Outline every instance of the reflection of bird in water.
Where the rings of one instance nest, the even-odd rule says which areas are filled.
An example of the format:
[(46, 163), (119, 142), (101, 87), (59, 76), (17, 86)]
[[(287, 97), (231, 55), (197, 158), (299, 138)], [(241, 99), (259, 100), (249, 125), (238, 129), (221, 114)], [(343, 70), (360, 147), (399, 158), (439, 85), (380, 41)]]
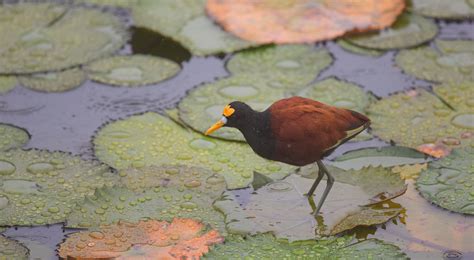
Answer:
[(325, 174), (327, 175), (327, 185), (319, 202), (314, 215), (318, 214), (334, 182), (334, 178), (327, 170), (321, 160), (335, 150), (338, 146), (357, 135), (369, 126), (370, 120), (362, 114), (346, 109), (330, 106), (310, 99), (299, 97), (293, 97), (277, 101), (266, 110), (262, 112), (255, 111), (245, 103), (237, 101), (232, 102), (224, 108), (223, 117), (206, 131), (207, 135), (224, 126), (237, 128), (241, 131), (248, 143), (255, 152), (262, 157), (271, 160), (278, 161), (297, 166), (303, 166), (316, 162), (319, 169), (318, 176), (307, 195), (311, 197)]

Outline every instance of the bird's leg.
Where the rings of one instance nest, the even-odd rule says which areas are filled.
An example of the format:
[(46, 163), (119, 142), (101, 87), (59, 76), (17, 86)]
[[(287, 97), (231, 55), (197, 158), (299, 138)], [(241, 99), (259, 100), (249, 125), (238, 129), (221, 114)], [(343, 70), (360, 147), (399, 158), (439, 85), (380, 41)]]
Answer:
[(326, 173), (327, 177), (327, 185), (319, 202), (316, 210), (314, 213), (315, 216), (318, 215), (323, 204), (333, 185), (334, 181), (334, 177), (328, 172), (326, 168), (321, 161), (318, 160), (317, 162), (319, 169), (320, 169)]
[(324, 175), (324, 173), (322, 169), (319, 165), (319, 161), (317, 161), (318, 165), (318, 175), (315, 181), (309, 191), (306, 195), (311, 198), (315, 190), (319, 184), (322, 179)]

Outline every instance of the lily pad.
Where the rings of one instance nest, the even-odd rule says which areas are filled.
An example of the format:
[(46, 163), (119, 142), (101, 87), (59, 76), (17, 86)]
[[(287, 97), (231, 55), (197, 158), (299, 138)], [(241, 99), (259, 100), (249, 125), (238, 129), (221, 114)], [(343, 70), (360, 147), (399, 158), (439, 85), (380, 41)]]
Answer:
[(332, 77), (318, 82), (302, 89), (295, 93), (299, 96), (310, 98), (330, 105), (353, 110), (364, 113), (369, 104), (375, 101), (375, 96), (370, 93), (366, 93), (361, 87), (353, 83), (348, 82)]
[(251, 50), (242, 51), (234, 55), (226, 64), (227, 70), (234, 74), (238, 74), (242, 73), (253, 74), (261, 78), (269, 79), (271, 87), (278, 88), (285, 88), (289, 89), (304, 86), (316, 78), (319, 73), (330, 65), (333, 60), (329, 52), (324, 48), (315, 49), (314, 47), (307, 45), (281, 45), (279, 46), (263, 47)]
[(474, 41), (464, 40), (435, 40), (438, 47), (438, 51), (428, 46), (424, 46), (413, 49), (403, 50), (398, 53), (395, 60), (397, 65), (401, 67), (403, 71), (416, 77), (426, 80), (438, 82), (451, 82), (474, 81)]
[(457, 83), (435, 86), (433, 89), (437, 96), (421, 88), (411, 90), (394, 94), (371, 105), (367, 111), (372, 121), (371, 125), (373, 134), (385, 140), (391, 140), (399, 145), (414, 148), (437, 157), (446, 156), (452, 148), (470, 146), (474, 141), (473, 125), (474, 89), (474, 83), (469, 82), (465, 83)]
[(23, 146), (29, 141), (30, 137), (29, 133), (26, 130), (12, 125), (0, 123), (0, 151), (5, 151), (14, 148), (19, 148)]
[(107, 166), (93, 161), (83, 161), (79, 157), (60, 152), (51, 152), (44, 150), (10, 150), (12, 151), (0, 153), (0, 225), (40, 225), (56, 223), (64, 221), (76, 204), (82, 201), (86, 195), (92, 195), (96, 188), (115, 183), (117, 179)]
[(16, 86), (17, 82), (16, 78), (12, 76), (0, 76), (0, 95), (4, 94), (8, 92), (14, 88)]
[(222, 214), (212, 208), (213, 201), (221, 196), (225, 188), (225, 182), (223, 177), (203, 168), (179, 166), (166, 166), (156, 167), (152, 166), (139, 169), (129, 169), (120, 171), (121, 178), (120, 182), (123, 187), (109, 187), (97, 190), (94, 195), (87, 198), (84, 203), (75, 209), (68, 219), (67, 223), (69, 227), (94, 227), (105, 224), (110, 224), (122, 220), (135, 222), (144, 219), (150, 219), (171, 220), (176, 217), (198, 219), (225, 233), (225, 227)]
[(204, 255), (203, 259), (405, 259), (408, 259), (407, 255), (396, 246), (376, 239), (369, 239), (351, 244), (352, 238), (348, 236), (323, 240), (311, 240), (292, 242), (277, 239), (269, 233), (256, 236), (249, 236), (244, 238), (239, 236), (234, 236), (227, 238), (224, 244), (219, 244), (215, 245), (211, 248), (210, 252)]
[[(17, 5), (5, 5), (0, 7), (0, 13), (2, 17), (0, 24), (0, 32), (3, 37), (0, 40), (0, 73), (32, 73), (59, 70), (86, 63), (98, 58), (109, 55), (120, 49), (128, 37), (125, 26), (117, 17), (112, 14), (93, 9), (78, 7), (66, 8), (60, 5), (46, 4), (19, 4)], [(47, 17), (43, 18), (43, 13), (39, 10), (45, 10)]]
[[(345, 231), (344, 227), (350, 229), (359, 225), (368, 225), (381, 224), (398, 215), (403, 208), (389, 209), (383, 208), (379, 211), (368, 205), (383, 201), (403, 194), (406, 188), (399, 176), (384, 168), (366, 168), (359, 171), (346, 172), (332, 167), (328, 170), (335, 176), (336, 181), (326, 201), (321, 210), (321, 216), (315, 217), (311, 214), (314, 209), (305, 195), (315, 180), (292, 174), (283, 180), (267, 184), (249, 195), (249, 200), (244, 206), (240, 206), (235, 196), (231, 192), (226, 192), (224, 198), (215, 202), (214, 206), (225, 214), (227, 229), (230, 233), (241, 234), (253, 234), (271, 232), (278, 238), (284, 238), (290, 241), (311, 239), (318, 235), (332, 235)], [(315, 200), (320, 198), (323, 191), (321, 188), (316, 191)], [(354, 216), (364, 214), (364, 218)], [(347, 194), (351, 194), (350, 198)]]
[(440, 160), (430, 163), (427, 170), (421, 172), (420, 176), (417, 180), (416, 185), (422, 196), (429, 201), (441, 207), (455, 212), (474, 215), (474, 180), (472, 176), (474, 172), (472, 161), (474, 157), (474, 148), (470, 147), (459, 149), (454, 149), (450, 155)]
[(114, 56), (98, 60), (88, 65), (85, 69), (92, 80), (107, 84), (122, 86), (136, 86), (153, 84), (167, 79), (177, 74), (180, 70), (180, 66), (174, 62), (163, 58), (144, 55), (131, 55), (129, 56)]
[(367, 33), (344, 38), (354, 44), (360, 46), (373, 49), (378, 49), (383, 50), (405, 48), (416, 46), (429, 41), (437, 35), (438, 31), (438, 27), (433, 21), (414, 14), (405, 13), (398, 17), (396, 22), (390, 27), (381, 31), (371, 33)]
[(132, 14), (135, 26), (149, 28), (173, 39), (179, 42), (188, 49), (195, 55), (207, 55), (225, 52), (231, 52), (252, 46), (254, 43), (244, 41), (224, 31), (209, 18), (207, 16), (205, 10), (205, 0), (143, 0), (132, 7)]
[[(268, 108), (274, 102), (287, 96), (283, 88), (277, 89), (273, 88), (269, 82), (258, 77), (253, 74), (240, 74), (222, 79), (215, 82), (204, 85), (192, 90), (178, 105), (180, 119), (188, 125), (197, 131), (203, 133), (214, 123), (222, 117), (222, 112), (224, 107), (231, 102), (237, 100), (245, 102), (258, 111), (262, 111)], [(231, 128), (223, 128), (211, 134), (211, 136), (218, 137), (223, 139), (239, 141), (245, 141), (244, 137), (237, 129)]]
[(337, 44), (345, 50), (350, 52), (356, 54), (367, 56), (371, 56), (376, 57), (385, 54), (385, 51), (364, 48), (359, 46), (355, 45), (348, 41), (343, 39), (339, 39), (341, 40), (337, 40)]
[(427, 155), (411, 148), (398, 146), (387, 146), (383, 147), (378, 147), (364, 148), (347, 152), (342, 155), (335, 158), (331, 165), (345, 170), (354, 169), (358, 170), (364, 167), (371, 166), (377, 166), (388, 167), (411, 164), (423, 163), (427, 162)]
[(259, 43), (299, 43), (321, 41), (335, 38), (349, 32), (358, 32), (382, 29), (391, 25), (404, 8), (406, 2), (399, 0), (381, 0), (360, 2), (348, 0), (327, 1), (301, 0), (277, 0), (261, 2), (257, 2), (250, 0), (230, 1), (208, 0), (206, 6), (207, 12), (222, 26), (228, 31), (243, 39)]
[(414, 179), (418, 178), (420, 173), (424, 170), (426, 170), (428, 164), (426, 163), (416, 163), (418, 164), (408, 165), (399, 165), (395, 166), (392, 168), (392, 172), (400, 174), (400, 177), (405, 180)]
[(29, 259), (29, 252), (27, 248), (25, 246), (18, 242), (14, 240), (9, 239), (1, 235), (0, 236), (0, 259), (6, 259), (25, 260)]
[(174, 219), (170, 223), (163, 221), (151, 220), (141, 221), (136, 223), (122, 222), (112, 225), (103, 226), (96, 230), (92, 231), (85, 231), (74, 233), (67, 238), (65, 242), (60, 245), (59, 252), (59, 256), (64, 259), (74, 258), (87, 259), (172, 259), (199, 259), (199, 257), (208, 252), (208, 247), (214, 244), (222, 243), (223, 239), (217, 231), (213, 230), (208, 231), (204, 224), (190, 219)]
[(411, 5), (409, 9), (413, 12), (429, 17), (439, 18), (444, 19), (455, 19), (474, 18), (474, 5), (467, 0), (452, 0), (448, 1), (440, 0), (411, 0)]
[(208, 168), (222, 175), (225, 179), (229, 189), (233, 189), (246, 187), (252, 182), (253, 172), (257, 171), (274, 179), (280, 179), (294, 171), (295, 167), (266, 160), (255, 154), (247, 144), (234, 142), (228, 142), (205, 137), (197, 133), (189, 131), (167, 118), (155, 113), (146, 113), (141, 115), (133, 116), (126, 119), (110, 123), (101, 128), (94, 138), (95, 155), (102, 161), (117, 169), (125, 169), (131, 166), (136, 168), (149, 165), (178, 164)]
[(26, 76), (19, 76), (18, 78), (21, 85), (34, 90), (45, 92), (61, 92), (70, 90), (75, 88), (81, 85), (86, 79), (86, 75), (82, 69), (76, 68), (65, 70), (66, 71), (57, 72), (39, 73)]

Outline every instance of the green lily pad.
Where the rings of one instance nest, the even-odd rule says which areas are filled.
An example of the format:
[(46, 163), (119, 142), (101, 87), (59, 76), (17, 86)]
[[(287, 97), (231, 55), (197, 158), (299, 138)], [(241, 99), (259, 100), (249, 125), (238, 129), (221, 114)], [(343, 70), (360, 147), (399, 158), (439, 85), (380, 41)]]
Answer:
[(188, 49), (195, 55), (206, 55), (227, 52), (232, 52), (237, 50), (246, 48), (256, 44), (250, 42), (244, 41), (224, 31), (209, 18), (207, 16), (205, 12), (205, 0), (143, 0), (132, 7), (132, 14), (135, 26), (148, 28), (158, 32), (179, 42)]
[(16, 86), (17, 82), (16, 78), (12, 76), (0, 76), (0, 95), (8, 92), (14, 88)]
[(296, 92), (296, 95), (309, 98), (331, 105), (364, 113), (369, 104), (375, 101), (375, 97), (372, 93), (367, 93), (359, 86), (353, 83), (348, 82), (332, 77), (318, 82), (300, 90), (301, 91)]
[(214, 245), (208, 253), (202, 259), (303, 259), (395, 259), (409, 259), (405, 253), (396, 246), (376, 239), (370, 239), (359, 242), (352, 243), (352, 237), (347, 236), (322, 240), (311, 240), (290, 242), (276, 238), (270, 234), (263, 234), (256, 236), (249, 236), (244, 238), (239, 236), (229, 236), (223, 244)]
[(92, 195), (96, 188), (115, 183), (117, 179), (107, 166), (91, 161), (83, 161), (79, 157), (60, 152), (51, 152), (43, 150), (12, 150), (12, 151), (0, 153), (0, 225), (41, 225), (62, 222), (78, 202), (82, 201), (86, 195)]
[[(0, 32), (2, 36), (0, 40), (0, 73), (32, 73), (59, 70), (86, 63), (98, 58), (109, 55), (120, 49), (128, 38), (125, 25), (114, 15), (94, 9), (75, 7), (65, 9), (62, 5), (42, 4), (19, 4), (14, 6), (0, 6), (0, 12), (2, 19), (0, 23)], [(45, 10), (47, 17), (43, 19), (41, 10)]]
[[(332, 235), (345, 231), (342, 227), (346, 227), (350, 229), (359, 225), (371, 225), (383, 223), (396, 216), (401, 212), (402, 208), (388, 209), (383, 208), (379, 211), (373, 208), (370, 212), (371, 205), (401, 195), (407, 189), (398, 174), (393, 174), (389, 169), (381, 168), (366, 168), (359, 171), (347, 172), (330, 166), (329, 170), (334, 176), (336, 181), (321, 210), (321, 215), (316, 218), (311, 214), (314, 210), (305, 195), (315, 180), (292, 174), (283, 180), (270, 183), (253, 192), (244, 206), (240, 205), (235, 196), (229, 192), (225, 192), (223, 199), (215, 202), (214, 206), (225, 214), (227, 229), (230, 233), (241, 234), (251, 234), (273, 232), (276, 237), (288, 239), (290, 241), (311, 239), (318, 235)], [(315, 193), (315, 201), (321, 197), (323, 189), (319, 188)], [(353, 217), (358, 214), (364, 214), (364, 218)], [(312, 172), (308, 167), (305, 171)], [(361, 223), (351, 221), (361, 221)]]
[[(274, 102), (286, 96), (284, 89), (275, 89), (270, 86), (269, 82), (258, 77), (253, 74), (240, 74), (222, 79), (215, 82), (204, 85), (190, 91), (188, 95), (182, 99), (178, 106), (180, 119), (188, 125), (197, 131), (203, 133), (213, 124), (222, 117), (222, 112), (225, 106), (231, 102), (237, 100), (245, 102), (258, 111), (262, 111), (268, 108)], [(231, 128), (222, 128), (210, 135), (216, 137), (229, 140), (245, 141), (244, 137), (237, 129)]]
[(344, 38), (353, 44), (367, 48), (386, 50), (393, 49), (406, 48), (416, 46), (426, 42), (430, 40), (436, 36), (438, 32), (438, 27), (433, 21), (414, 14), (405, 13), (398, 17), (396, 22), (389, 28), (376, 32), (356, 35)]
[(94, 227), (123, 220), (134, 222), (144, 219), (150, 219), (171, 220), (177, 217), (198, 219), (209, 224), (220, 231), (225, 232), (224, 216), (211, 207), (216, 198), (220, 197), (225, 189), (225, 182), (223, 177), (203, 168), (176, 166), (166, 166), (164, 167), (147, 167), (140, 169), (130, 169), (120, 172), (122, 187), (107, 187), (97, 190), (95, 194), (87, 198), (83, 204), (76, 208), (68, 218), (67, 223), (68, 227)]
[(451, 82), (474, 81), (474, 41), (464, 40), (435, 40), (438, 47), (438, 51), (428, 46), (424, 46), (413, 49), (403, 50), (399, 52), (395, 59), (397, 65), (401, 67), (403, 71), (416, 77), (426, 80), (438, 82)]
[(474, 134), (472, 133), (474, 118), (473, 110), (474, 104), (474, 82), (466, 83), (457, 83), (435, 86), (433, 91), (438, 95), (436, 96), (421, 88), (418, 88), (392, 95), (371, 105), (368, 110), (368, 114), (372, 121), (371, 125), (373, 134), (385, 140), (391, 140), (399, 145), (414, 148), (437, 157), (446, 155), (445, 153), (437, 154), (424, 149), (424, 146), (429, 145), (443, 147), (447, 150), (462, 146), (468, 146), (472, 144), (474, 139)]
[(86, 70), (92, 80), (107, 84), (122, 86), (136, 86), (153, 84), (167, 79), (177, 74), (180, 70), (180, 66), (174, 62), (163, 58), (144, 55), (130, 55), (128, 56), (114, 56), (98, 60), (87, 65)]
[(29, 141), (30, 137), (29, 133), (26, 130), (12, 125), (0, 123), (0, 151), (5, 151), (14, 148), (19, 148), (23, 146)]
[(0, 259), (11, 259), (20, 260), (25, 259), (25, 260), (29, 259), (29, 252), (27, 248), (25, 246), (18, 242), (14, 240), (12, 240), (0, 235)]
[(70, 90), (79, 86), (86, 80), (86, 75), (82, 69), (76, 68), (65, 70), (66, 71), (57, 72), (39, 73), (26, 76), (19, 76), (18, 78), (21, 85), (28, 88), (39, 91), (46, 92), (61, 92)]
[(452, 0), (448, 1), (440, 0), (411, 0), (411, 5), (409, 9), (413, 12), (429, 17), (439, 18), (444, 19), (455, 19), (474, 18), (474, 6), (470, 0)]
[(359, 46), (355, 45), (348, 41), (343, 39), (341, 39), (336, 41), (339, 46), (343, 48), (343, 49), (352, 53), (361, 55), (366, 56), (370, 56), (377, 57), (382, 55), (385, 54), (385, 51), (364, 48)]
[(327, 49), (323, 48), (316, 49), (312, 46), (306, 45), (282, 45), (278, 46), (263, 47), (251, 50), (243, 51), (236, 54), (226, 64), (227, 70), (234, 74), (253, 74), (270, 82), (269, 85), (277, 89), (279, 88), (294, 89), (306, 85), (316, 78), (319, 73), (330, 65), (333, 60)]
[(345, 170), (354, 169), (358, 170), (364, 167), (371, 166), (376, 166), (389, 167), (401, 165), (423, 163), (427, 162), (427, 155), (424, 154), (414, 149), (406, 147), (396, 146), (387, 146), (383, 147), (378, 147), (364, 148), (357, 150), (353, 150), (335, 158), (331, 165)]
[(117, 169), (125, 169), (131, 166), (135, 168), (152, 165), (173, 164), (180, 164), (208, 168), (224, 176), (228, 189), (233, 189), (246, 187), (252, 182), (253, 172), (257, 171), (274, 179), (280, 179), (294, 171), (295, 167), (266, 160), (255, 154), (247, 144), (235, 142), (228, 142), (205, 137), (197, 133), (185, 129), (168, 118), (155, 113), (146, 113), (141, 115), (133, 116), (126, 119), (110, 123), (101, 128), (93, 139), (95, 154), (100, 160)]
[(474, 148), (470, 147), (460, 149), (454, 149), (450, 155), (437, 161), (430, 163), (427, 170), (421, 172), (420, 177), (416, 180), (416, 185), (422, 196), (429, 201), (441, 207), (455, 212), (474, 215), (474, 177), (473, 179), (474, 170), (472, 160), (474, 157)]

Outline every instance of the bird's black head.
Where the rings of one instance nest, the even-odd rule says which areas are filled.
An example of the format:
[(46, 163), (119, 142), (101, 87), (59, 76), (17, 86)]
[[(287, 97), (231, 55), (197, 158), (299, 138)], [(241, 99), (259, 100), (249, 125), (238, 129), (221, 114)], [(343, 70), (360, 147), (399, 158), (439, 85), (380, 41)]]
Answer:
[(244, 126), (255, 112), (250, 106), (242, 102), (238, 101), (235, 101), (225, 106), (222, 114), (222, 118), (212, 126), (206, 131), (206, 135), (210, 134), (223, 126), (239, 128), (242, 126)]

